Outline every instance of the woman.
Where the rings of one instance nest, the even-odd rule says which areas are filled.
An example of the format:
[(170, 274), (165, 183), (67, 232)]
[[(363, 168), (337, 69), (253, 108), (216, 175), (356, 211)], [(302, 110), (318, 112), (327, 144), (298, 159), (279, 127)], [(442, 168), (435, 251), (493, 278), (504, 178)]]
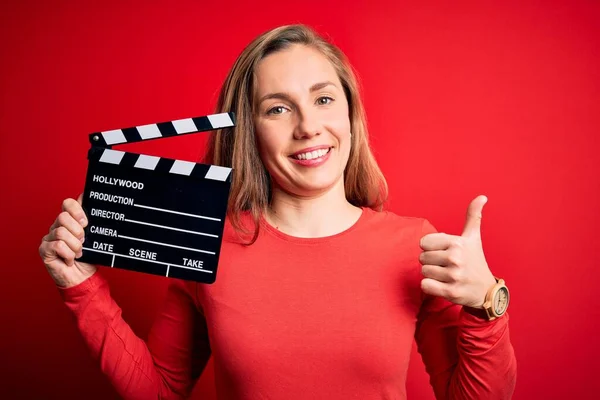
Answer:
[(40, 254), (101, 368), (124, 398), (178, 398), (187, 396), (211, 355), (214, 359), (217, 392), (222, 399), (405, 399), (405, 380), (412, 342), (415, 337), (437, 398), (510, 398), (515, 384), (516, 363), (508, 332), (508, 314), (489, 320), (481, 310), (488, 291), (497, 284), (483, 257), (478, 222), (485, 199), (482, 195), (471, 203), (463, 236), (439, 234), (426, 219), (399, 216), (380, 210), (388, 188), (369, 148), (363, 110), (353, 73), (342, 53), (308, 28), (296, 25), (277, 28), (256, 38), (237, 59), (221, 91), (217, 112), (232, 111), (237, 114), (237, 127), (216, 132), (210, 142), (207, 162), (235, 168), (217, 281), (212, 286), (174, 280), (169, 287), (167, 297), (146, 342), (137, 337), (121, 317), (120, 309), (110, 296), (108, 285), (92, 265), (79, 263), (86, 218), (79, 201), (65, 199), (63, 209), (40, 246)]

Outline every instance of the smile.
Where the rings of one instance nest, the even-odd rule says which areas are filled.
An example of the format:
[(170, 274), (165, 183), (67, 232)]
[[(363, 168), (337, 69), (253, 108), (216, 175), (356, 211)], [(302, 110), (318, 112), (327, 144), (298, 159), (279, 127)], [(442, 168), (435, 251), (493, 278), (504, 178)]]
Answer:
[(291, 157), (297, 160), (311, 160), (321, 158), (323, 157), (330, 152), (331, 148), (331, 147), (324, 149), (320, 149), (302, 153), (296, 154)]
[(303, 167), (318, 167), (324, 164), (329, 158), (332, 153), (333, 147), (329, 147), (321, 146), (322, 147), (308, 151), (304, 151), (291, 155), (290, 158), (292, 162)]

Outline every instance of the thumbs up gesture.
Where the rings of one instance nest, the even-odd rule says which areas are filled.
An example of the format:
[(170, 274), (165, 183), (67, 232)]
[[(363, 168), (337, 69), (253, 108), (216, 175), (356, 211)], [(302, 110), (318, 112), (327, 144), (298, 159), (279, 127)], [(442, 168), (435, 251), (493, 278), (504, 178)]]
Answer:
[(456, 304), (481, 309), (487, 292), (496, 282), (489, 268), (484, 255), (481, 238), (481, 229), (482, 210), (487, 201), (486, 196), (478, 196), (469, 204), (464, 229), (460, 236), (451, 235), (444, 233), (434, 233), (423, 236), (420, 242), (420, 246), (423, 251), (419, 257), (424, 277), (421, 283), (422, 290), (428, 294), (442, 297)]

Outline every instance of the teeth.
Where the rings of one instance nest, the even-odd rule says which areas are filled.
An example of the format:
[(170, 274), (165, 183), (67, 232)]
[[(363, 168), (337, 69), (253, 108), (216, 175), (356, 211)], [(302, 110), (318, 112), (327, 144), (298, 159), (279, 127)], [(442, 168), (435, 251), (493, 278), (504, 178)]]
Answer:
[(309, 160), (321, 157), (328, 153), (330, 149), (318, 149), (320, 150), (311, 151), (313, 152), (302, 153), (296, 156), (297, 159), (304, 160)]

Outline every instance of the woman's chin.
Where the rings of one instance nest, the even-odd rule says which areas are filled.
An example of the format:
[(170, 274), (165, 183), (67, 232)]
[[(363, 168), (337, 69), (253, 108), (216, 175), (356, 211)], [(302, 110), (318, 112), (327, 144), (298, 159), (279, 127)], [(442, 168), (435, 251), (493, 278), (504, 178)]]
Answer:
[(297, 182), (293, 182), (285, 186), (284, 191), (291, 195), (298, 197), (313, 197), (321, 195), (333, 190), (336, 186), (337, 181), (333, 179), (317, 179), (313, 180), (305, 180)]

